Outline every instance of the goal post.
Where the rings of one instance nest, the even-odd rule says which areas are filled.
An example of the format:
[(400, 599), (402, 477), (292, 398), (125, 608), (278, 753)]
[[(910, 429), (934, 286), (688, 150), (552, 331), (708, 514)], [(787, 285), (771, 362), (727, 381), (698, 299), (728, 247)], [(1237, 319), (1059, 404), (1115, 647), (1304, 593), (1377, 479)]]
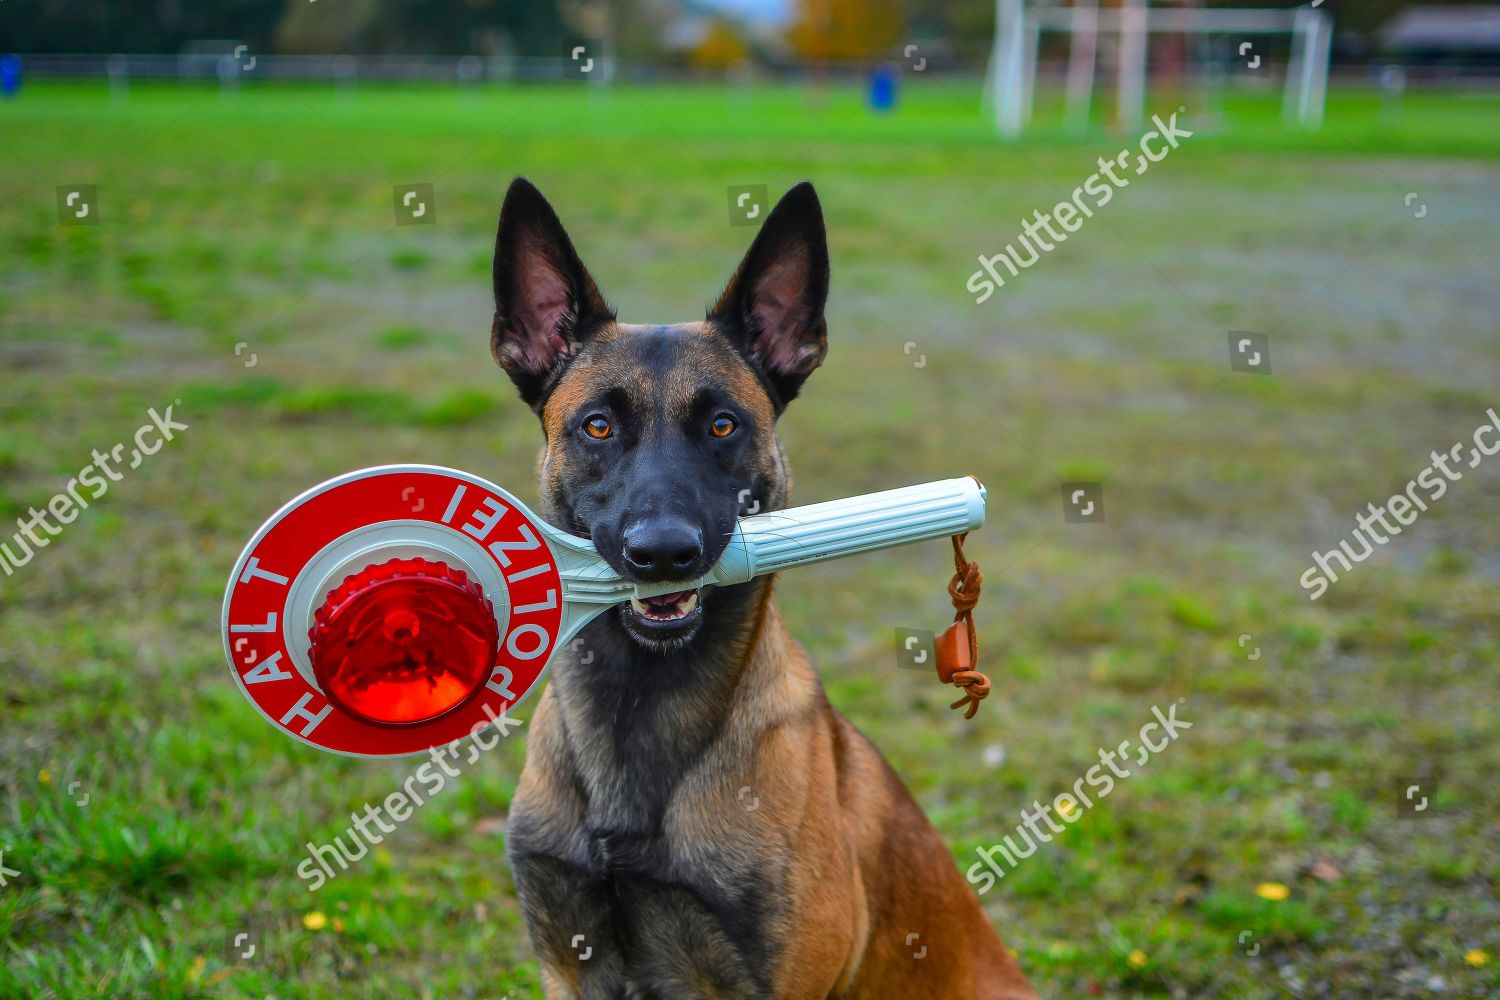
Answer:
[(1009, 139), (1020, 135), (1031, 118), (1040, 34), (1045, 31), (1069, 34), (1070, 45), (1065, 97), (1067, 122), (1078, 129), (1087, 126), (1094, 87), (1099, 35), (1112, 33), (1118, 39), (1117, 123), (1133, 130), (1144, 120), (1148, 75), (1148, 39), (1151, 34), (1177, 34), (1196, 37), (1220, 36), (1291, 35), (1293, 45), (1284, 85), (1283, 116), (1290, 123), (1313, 129), (1322, 125), (1332, 42), (1332, 23), (1328, 13), (1309, 7), (1279, 10), (1240, 8), (1151, 8), (1146, 0), (1121, 0), (1121, 7), (1100, 9), (1098, 0), (1077, 0), (1069, 7), (1030, 7), (1025, 0), (996, 0), (996, 32), (985, 80), (985, 106), (991, 110), (997, 132)]

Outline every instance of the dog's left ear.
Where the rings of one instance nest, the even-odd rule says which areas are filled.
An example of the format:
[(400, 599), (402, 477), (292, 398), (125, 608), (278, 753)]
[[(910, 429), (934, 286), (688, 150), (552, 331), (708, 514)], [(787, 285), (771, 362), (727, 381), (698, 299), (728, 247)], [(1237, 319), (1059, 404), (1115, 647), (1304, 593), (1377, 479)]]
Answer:
[(791, 189), (773, 209), (730, 282), (709, 313), (709, 320), (733, 339), (745, 357), (763, 373), (777, 398), (772, 399), (778, 413), (797, 395), (807, 376), (823, 362), (827, 351), (827, 331), (824, 312), (829, 284), (829, 262), (825, 227), (819, 199), (811, 183), (803, 181)]

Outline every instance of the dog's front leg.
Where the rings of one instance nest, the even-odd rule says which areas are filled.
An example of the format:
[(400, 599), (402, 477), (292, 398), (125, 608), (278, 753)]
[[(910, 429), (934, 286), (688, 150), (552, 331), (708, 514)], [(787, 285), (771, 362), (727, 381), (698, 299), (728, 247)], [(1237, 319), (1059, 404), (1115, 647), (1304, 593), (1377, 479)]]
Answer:
[(742, 927), (739, 941), (697, 894), (680, 885), (666, 885), (647, 878), (618, 878), (617, 897), (624, 927), (628, 928), (633, 985), (652, 1000), (765, 1000), (772, 995), (765, 941), (760, 928)]
[(544, 989), (549, 1000), (630, 1000), (634, 996), (612, 926), (610, 893), (604, 880), (572, 864), (550, 856), (517, 852), (511, 856), (520, 902), (534, 948), (541, 963)]

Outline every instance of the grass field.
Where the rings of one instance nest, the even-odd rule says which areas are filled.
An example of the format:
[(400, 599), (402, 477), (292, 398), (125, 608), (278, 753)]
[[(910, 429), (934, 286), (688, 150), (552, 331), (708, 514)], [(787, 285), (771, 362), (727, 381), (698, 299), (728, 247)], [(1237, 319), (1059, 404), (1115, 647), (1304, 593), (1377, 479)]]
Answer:
[[(414, 765), (337, 759), (286, 740), (252, 711), (226, 672), (218, 630), (223, 581), (247, 536), (286, 499), (324, 478), (361, 466), (415, 460), (472, 470), (531, 500), (539, 431), (487, 356), (489, 245), (503, 188), (522, 172), (548, 193), (623, 320), (693, 320), (731, 272), (754, 230), (728, 225), (728, 187), (814, 180), (827, 212), (834, 263), (830, 358), (782, 422), (801, 503), (973, 471), (990, 487), (989, 524), (969, 545), (988, 576), (979, 618), (995, 694), (969, 723), (928, 678), (895, 668), (892, 629), (943, 624), (950, 562), (941, 543), (797, 571), (779, 583), (782, 610), (819, 665), (833, 701), (884, 749), (966, 868), (1037, 800), (1049, 800), (1177, 699), (1193, 729), (985, 895), (990, 914), (1046, 997), (1480, 997), (1500, 992), (1500, 705), (1494, 664), (1500, 651), (1500, 458), (1469, 471), (1413, 525), (1313, 603), (1297, 583), (1312, 550), (1334, 548), (1367, 503), (1387, 498), (1500, 405), (1500, 97), (1415, 93), (1394, 122), (1363, 92), (1335, 92), (1323, 133), (1282, 132), (1271, 96), (1242, 95), (1038, 264), (978, 306), (963, 288), (979, 253), (993, 254), (1136, 136), (1042, 129), (1023, 146), (993, 140), (968, 89), (927, 84), (884, 118), (866, 113), (853, 90), (455, 89), (203, 89), (137, 86), (123, 102), (99, 88), (40, 83), (0, 109), (0, 507), (7, 526), (169, 403), (189, 429), (121, 480), (0, 588), (0, 865), (0, 997), (540, 997), (501, 842), (525, 740), (506, 741), (348, 872), (313, 895), (294, 874), (305, 844), (343, 832), (350, 812), (393, 791)], [(1230, 373), (1227, 330), (1268, 334), (1274, 375)], [(1106, 524), (1065, 523), (1060, 483), (1103, 482)], [(433, 183), (437, 225), (395, 226), (393, 186)], [(59, 226), (57, 187), (96, 184), (98, 226)], [(1398, 789), (1417, 776), (1434, 792), (1427, 813), (1397, 818)], [(241, 931), (259, 945), (247, 960), (231, 944)], [(1164, 93), (1157, 111), (1191, 103)]]

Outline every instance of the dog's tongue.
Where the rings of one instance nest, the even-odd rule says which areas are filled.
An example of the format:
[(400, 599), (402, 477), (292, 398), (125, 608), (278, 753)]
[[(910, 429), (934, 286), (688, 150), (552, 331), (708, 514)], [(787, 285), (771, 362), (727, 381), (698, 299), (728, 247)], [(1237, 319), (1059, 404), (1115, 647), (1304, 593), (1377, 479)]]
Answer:
[(649, 597), (642, 599), (649, 605), (667, 607), (674, 606), (688, 598), (693, 591), (690, 590), (676, 592)]

